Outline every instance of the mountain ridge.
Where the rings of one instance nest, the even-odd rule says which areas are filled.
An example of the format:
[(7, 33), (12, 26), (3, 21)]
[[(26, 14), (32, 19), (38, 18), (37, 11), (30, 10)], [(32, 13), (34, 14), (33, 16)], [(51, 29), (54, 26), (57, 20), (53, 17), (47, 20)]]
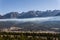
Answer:
[(49, 10), (45, 11), (31, 11), (19, 13), (17, 12), (11, 12), (6, 14), (2, 16), (3, 15), (0, 15), (0, 19), (4, 19), (13, 18), (20, 18), (18, 19), (23, 18), (28, 18), (41, 17), (45, 17), (56, 16), (60, 16), (60, 10), (56, 10), (50, 11), (52, 10)]

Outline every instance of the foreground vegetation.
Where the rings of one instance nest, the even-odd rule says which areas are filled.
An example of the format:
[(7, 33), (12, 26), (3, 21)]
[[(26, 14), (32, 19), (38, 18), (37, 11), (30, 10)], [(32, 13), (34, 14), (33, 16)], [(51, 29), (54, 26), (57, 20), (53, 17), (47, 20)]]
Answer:
[(0, 40), (60, 40), (60, 33), (33, 33), (35, 32), (31, 33), (23, 33), (19, 32), (21, 33), (17, 32), (19, 33), (13, 32), (0, 32)]

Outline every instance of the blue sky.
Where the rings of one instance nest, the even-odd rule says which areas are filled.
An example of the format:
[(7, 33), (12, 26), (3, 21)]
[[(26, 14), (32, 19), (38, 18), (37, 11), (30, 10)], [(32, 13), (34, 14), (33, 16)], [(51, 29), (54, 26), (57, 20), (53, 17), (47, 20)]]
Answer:
[(60, 7), (60, 1), (58, 0), (0, 0), (0, 14), (2, 14), (2, 15), (9, 12), (23, 12), (24, 11), (25, 12), (31, 10), (51, 10), (58, 9), (59, 11)]

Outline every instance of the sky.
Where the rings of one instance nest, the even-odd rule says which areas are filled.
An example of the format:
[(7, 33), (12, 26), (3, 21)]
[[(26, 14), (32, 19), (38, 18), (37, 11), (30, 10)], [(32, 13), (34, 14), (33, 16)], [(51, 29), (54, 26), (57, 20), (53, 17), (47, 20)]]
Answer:
[(60, 0), (0, 0), (0, 13), (1, 15), (11, 12), (26, 12), (32, 10), (38, 10), (42, 11), (47, 10), (52, 10), (57, 9), (55, 10), (60, 10)]

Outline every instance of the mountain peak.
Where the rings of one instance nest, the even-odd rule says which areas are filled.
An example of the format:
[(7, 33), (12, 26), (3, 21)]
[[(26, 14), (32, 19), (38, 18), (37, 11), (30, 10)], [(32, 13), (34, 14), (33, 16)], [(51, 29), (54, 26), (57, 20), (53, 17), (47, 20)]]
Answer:
[(7, 13), (7, 14), (2, 17), (4, 18), (18, 18), (16, 17), (20, 14), (17, 12), (9, 12), (11, 13)]

